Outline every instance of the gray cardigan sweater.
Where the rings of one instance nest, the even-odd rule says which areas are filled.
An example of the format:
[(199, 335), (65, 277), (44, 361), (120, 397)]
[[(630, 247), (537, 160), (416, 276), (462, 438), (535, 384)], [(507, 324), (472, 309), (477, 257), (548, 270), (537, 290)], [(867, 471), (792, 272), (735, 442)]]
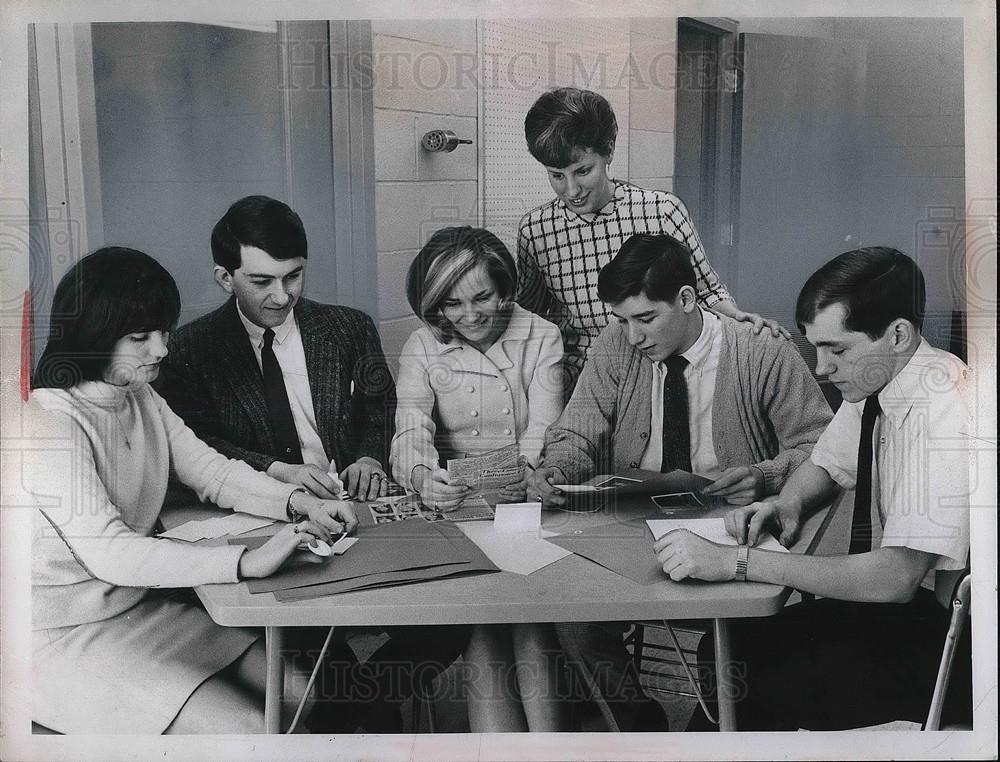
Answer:
[[(766, 333), (754, 335), (750, 324), (721, 317), (722, 340), (713, 405), (713, 444), (721, 468), (755, 464), (764, 473), (766, 494), (778, 493), (788, 476), (808, 455), (831, 418), (831, 411), (817, 383), (792, 343)], [(540, 464), (559, 467), (572, 484), (601, 473), (617, 473), (638, 466), (650, 437), (652, 361), (629, 344), (623, 328), (615, 321), (602, 332), (590, 350), (578, 384), (561, 417), (549, 427)]]

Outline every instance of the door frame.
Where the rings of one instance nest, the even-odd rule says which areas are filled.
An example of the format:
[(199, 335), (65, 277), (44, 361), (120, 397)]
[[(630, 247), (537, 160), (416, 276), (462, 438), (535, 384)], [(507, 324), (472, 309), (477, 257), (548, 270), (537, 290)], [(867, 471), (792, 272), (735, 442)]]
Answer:
[(705, 112), (712, 116), (703, 123), (701, 168), (702, 184), (701, 209), (710, 210), (709, 219), (699, 224), (704, 236), (707, 225), (711, 226), (711, 240), (718, 248), (709, 252), (709, 257), (726, 258), (729, 262), (727, 284), (735, 299), (737, 288), (735, 281), (738, 271), (735, 261), (739, 190), (736, 96), (739, 84), (737, 62), (738, 22), (732, 19), (717, 17), (678, 17), (678, 38), (682, 27), (709, 34), (715, 39), (717, 66), (714, 75), (715, 82), (714, 95), (706, 94), (703, 105)]

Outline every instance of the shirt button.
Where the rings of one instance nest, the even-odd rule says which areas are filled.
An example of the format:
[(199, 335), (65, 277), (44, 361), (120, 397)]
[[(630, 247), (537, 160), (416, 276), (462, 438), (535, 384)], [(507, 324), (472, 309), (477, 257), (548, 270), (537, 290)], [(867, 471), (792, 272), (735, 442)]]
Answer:
[(471, 436), (475, 436), (474, 437), (479, 435), (479, 431), (476, 429), (472, 429), (470, 433), (471, 433)]
[(509, 435), (512, 433), (511, 429), (507, 428), (504, 429), (504, 433), (505, 435)]
[(470, 384), (467, 388), (467, 391), (471, 393), (472, 393), (475, 391), (475, 387), (471, 385)]
[(473, 410), (470, 411), (470, 415), (473, 417), (477, 417), (479, 415), (478, 411), (473, 409)]
[(288, 447), (289, 448), (285, 448), (286, 455), (287, 454), (291, 454), (292, 450), (292, 448)]
[(504, 392), (508, 391), (508, 386), (506, 385), (501, 385), (500, 387), (500, 391)]
[(630, 468), (638, 468), (638, 465), (640, 465), (636, 462), (631, 462), (629, 465)]
[(502, 410), (503, 414), (510, 414), (510, 409), (506, 407), (505, 406)]

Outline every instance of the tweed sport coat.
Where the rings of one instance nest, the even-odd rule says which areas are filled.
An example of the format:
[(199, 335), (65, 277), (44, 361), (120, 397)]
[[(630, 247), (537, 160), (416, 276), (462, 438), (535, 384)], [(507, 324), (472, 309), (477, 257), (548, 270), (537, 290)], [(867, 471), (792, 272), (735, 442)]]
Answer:
[[(262, 471), (279, 458), (266, 400), (262, 375), (248, 337), (237, 313), (235, 297), (221, 307), (173, 332), (168, 353), (155, 386), (171, 407), (199, 437), (228, 457), (240, 459)], [(395, 389), (375, 326), (369, 315), (355, 309), (300, 299), (294, 310), (302, 340), (319, 437), (326, 453), (342, 469), (365, 455), (386, 465), (395, 411)]]

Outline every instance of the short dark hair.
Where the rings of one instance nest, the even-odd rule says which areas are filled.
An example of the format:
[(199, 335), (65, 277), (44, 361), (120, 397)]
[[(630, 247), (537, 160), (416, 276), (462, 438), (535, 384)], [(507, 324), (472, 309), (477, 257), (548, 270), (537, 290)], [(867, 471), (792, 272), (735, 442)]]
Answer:
[(570, 87), (564, 87), (547, 92), (540, 96), (530, 108), (525, 118), (525, 135), (529, 151), (535, 159), (545, 166), (559, 168), (565, 167), (574, 162), (577, 152), (589, 149), (603, 156), (608, 156), (613, 150), (618, 128), (614, 112), (609, 102), (597, 92)]
[(450, 323), (442, 314), (440, 304), (463, 276), (480, 264), (484, 264), (500, 299), (511, 307), (517, 280), (516, 266), (506, 246), (492, 233), (486, 229), (467, 226), (446, 227), (434, 233), (411, 264), (408, 272), (406, 286), (407, 299), (416, 316), (429, 327), (439, 341), (449, 343), (455, 335)]
[(607, 303), (616, 304), (641, 293), (653, 301), (674, 301), (681, 288), (686, 285), (696, 288), (696, 277), (691, 261), (691, 250), (683, 243), (666, 234), (635, 234), (627, 240), (613, 260), (602, 268), (598, 277), (598, 298)]
[(275, 259), (286, 260), (299, 257), (307, 258), (307, 241), (304, 226), (299, 215), (283, 202), (263, 195), (246, 196), (233, 203), (214, 227), (211, 236), (211, 247), (214, 262), (231, 273), (241, 266), (241, 245), (259, 248)]
[(158, 330), (169, 331), (176, 325), (180, 310), (180, 296), (174, 280), (167, 270), (153, 258), (137, 250), (121, 247), (105, 247), (85, 256), (64, 275), (55, 291), (51, 312), (49, 337), (33, 378), (34, 388), (68, 388), (82, 381), (102, 379), (117, 341), (129, 334)]
[(805, 325), (813, 322), (818, 311), (837, 303), (843, 304), (845, 311), (844, 325), (847, 330), (863, 332), (873, 339), (882, 336), (892, 321), (902, 317), (920, 330), (925, 312), (926, 292), (924, 277), (917, 263), (898, 250), (886, 247), (868, 247), (845, 252), (824, 265), (809, 278), (801, 289), (796, 305), (795, 320), (800, 331), (805, 332)]

